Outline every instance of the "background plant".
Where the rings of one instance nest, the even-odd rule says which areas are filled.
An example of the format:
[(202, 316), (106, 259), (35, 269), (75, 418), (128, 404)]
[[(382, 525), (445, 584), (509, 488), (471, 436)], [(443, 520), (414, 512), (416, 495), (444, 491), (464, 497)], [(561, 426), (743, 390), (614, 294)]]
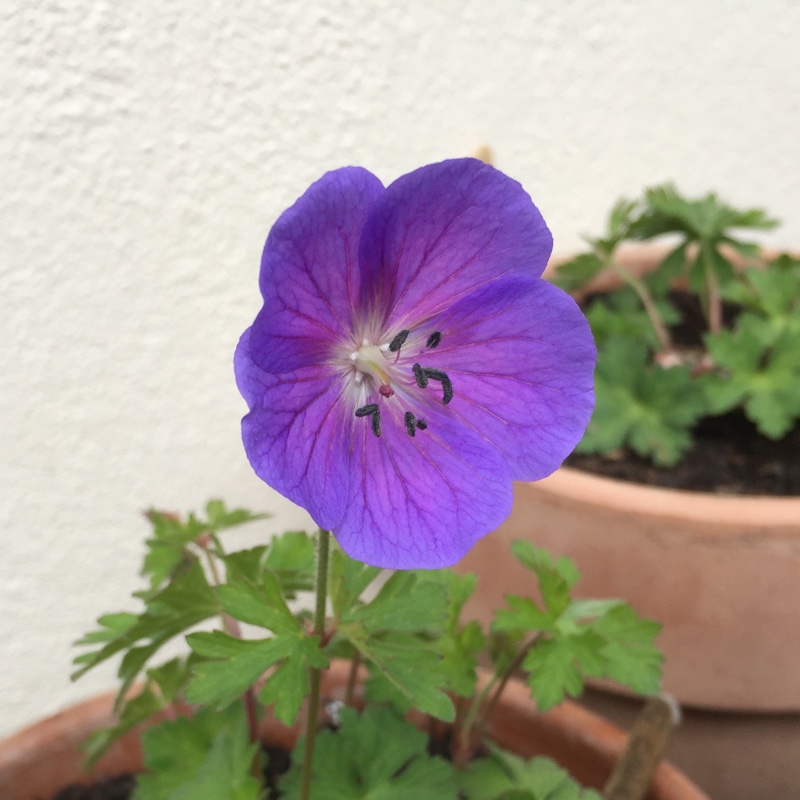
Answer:
[[(763, 436), (778, 440), (793, 428), (800, 416), (800, 260), (785, 254), (767, 260), (756, 243), (740, 237), (744, 234), (771, 229), (778, 223), (761, 209), (737, 210), (712, 193), (694, 200), (682, 196), (671, 183), (646, 190), (641, 200), (620, 200), (610, 211), (605, 236), (587, 239), (589, 249), (558, 268), (554, 281), (564, 289), (585, 295), (592, 280), (605, 268), (619, 276), (622, 289), (586, 298), (586, 310), (599, 350), (596, 374), (596, 408), (577, 453), (610, 453), (625, 447), (663, 467), (675, 465), (692, 445), (694, 428), (700, 419), (740, 409)], [(688, 346), (674, 341), (673, 328), (681, 319), (669, 293), (676, 286), (696, 295), (705, 324), (701, 342)], [(619, 264), (618, 249), (627, 242), (664, 241), (667, 251), (657, 268), (641, 278)]]
[[(265, 757), (258, 745), (258, 721), (265, 713), (291, 725), (305, 705), (309, 720), (317, 720), (315, 693), (320, 672), (335, 658), (350, 660), (351, 678), (345, 704), (328, 717), (337, 731), (323, 730), (314, 747), (315, 724), (307, 725), (288, 770), (270, 796), (292, 798), (465, 798), (471, 800), (514, 798), (599, 798), (595, 791), (579, 789), (563, 771), (545, 759), (524, 760), (491, 746), (482, 760), (470, 759), (484, 744), (485, 725), (510, 676), (520, 670), (542, 711), (581, 691), (587, 677), (610, 677), (640, 693), (658, 690), (662, 660), (653, 643), (659, 625), (640, 618), (620, 600), (577, 600), (570, 595), (579, 575), (569, 559), (555, 559), (524, 541), (514, 544), (514, 555), (530, 572), (537, 599), (508, 596), (508, 608), (498, 611), (489, 630), (460, 616), (477, 578), (444, 571), (384, 571), (346, 557), (326, 533), (287, 532), (263, 546), (228, 552), (222, 545), (222, 532), (260, 517), (212, 500), (202, 516), (179, 517), (155, 510), (147, 514), (153, 526), (142, 571), (148, 586), (135, 594), (142, 605), (140, 612), (102, 615), (98, 628), (77, 643), (87, 650), (77, 657), (75, 678), (109, 658), (120, 656), (119, 723), (94, 735), (86, 747), (92, 761), (128, 729), (161, 711), (168, 717), (143, 735), (146, 772), (138, 781), (135, 800), (235, 798), (249, 800), (268, 796), (261, 777)], [(428, 737), (403, 718), (411, 708), (451, 725), (450, 761), (428, 754)], [(163, 661), (162, 647), (185, 635), (190, 653)], [(365, 670), (365, 711), (356, 711), (355, 677)], [(320, 586), (313, 612), (297, 602), (301, 593)], [(480, 684), (476, 665), (482, 655), (493, 665), (489, 680)], [(176, 716), (175, 709), (190, 703), (192, 716)], [(213, 629), (195, 630), (213, 617), (218, 622)], [(129, 688), (140, 680), (143, 687), (131, 698)]]

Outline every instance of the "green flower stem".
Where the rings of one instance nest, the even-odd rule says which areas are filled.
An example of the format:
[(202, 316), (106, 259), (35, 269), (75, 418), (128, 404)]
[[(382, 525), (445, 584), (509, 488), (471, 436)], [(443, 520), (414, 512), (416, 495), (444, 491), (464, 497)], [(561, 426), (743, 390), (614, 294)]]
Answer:
[[(310, 687), (305, 735), (305, 747), (302, 774), (300, 800), (309, 800), (314, 750), (320, 699), (321, 669), (311, 667), (310, 672)], [(329, 566), (330, 532), (320, 528), (318, 542), (318, 553), (316, 587), (316, 600), (314, 622), (314, 634), (319, 637), (323, 636), (325, 628), (328, 574)]]
[(630, 273), (610, 258), (607, 262), (608, 265), (619, 278), (633, 289), (643, 306), (657, 337), (662, 352), (671, 352), (674, 348), (668, 331), (659, 314), (655, 303), (645, 283)]

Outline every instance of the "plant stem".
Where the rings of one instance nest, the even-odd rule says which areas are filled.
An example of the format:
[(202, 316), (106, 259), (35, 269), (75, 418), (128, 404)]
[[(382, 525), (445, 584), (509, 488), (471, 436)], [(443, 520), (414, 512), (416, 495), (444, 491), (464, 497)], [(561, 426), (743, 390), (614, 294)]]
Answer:
[(540, 637), (540, 633), (536, 633), (521, 647), (504, 672), (496, 686), (492, 695), (486, 705), (485, 710), (479, 719), (475, 727), (476, 733), (479, 739), (483, 734), (487, 724), (508, 682), (523, 663), (525, 657), (529, 651), (536, 643)]
[[(314, 749), (320, 698), (321, 669), (312, 667), (310, 671), (310, 689), (306, 722), (304, 759), (303, 761), (300, 800), (308, 800), (310, 791)], [(316, 587), (316, 600), (314, 622), (314, 634), (320, 637), (324, 634), (327, 593), (330, 535), (329, 531), (319, 529)]]
[[(256, 694), (252, 686), (248, 686), (241, 698), (247, 718), (247, 732), (251, 742), (257, 742), (261, 739), (258, 734), (258, 713), (256, 709)], [(238, 621), (223, 611), (219, 613), (225, 632), (230, 636), (234, 636), (238, 639), (242, 639), (242, 630)], [(201, 549), (205, 553), (214, 586), (220, 586), (222, 582), (222, 577), (219, 573), (214, 555), (206, 546)], [(262, 780), (261, 769), (258, 758), (253, 760), (253, 775), (260, 781)], [(219, 542), (216, 542), (217, 546), (221, 548)]]
[(707, 311), (709, 330), (712, 333), (718, 333), (722, 328), (722, 303), (717, 275), (714, 269), (713, 261), (709, 253), (710, 245), (701, 245), (703, 257), (703, 263), (706, 285), (708, 306)]
[(607, 260), (608, 265), (620, 279), (631, 287), (637, 295), (644, 308), (656, 335), (662, 352), (671, 352), (674, 348), (668, 330), (661, 319), (654, 300), (644, 282), (640, 280), (618, 264), (612, 259)]
[[(246, 714), (250, 741), (254, 743), (259, 741), (257, 708), (254, 689), (251, 685), (245, 692), (242, 699)], [(242, 638), (241, 628), (237, 620), (233, 618), (223, 611), (220, 615), (224, 630), (231, 636), (237, 638)], [(222, 581), (214, 556), (210, 550), (205, 547), (201, 549), (205, 554), (211, 575), (215, 586), (221, 585)]]
[(490, 717), (506, 685), (516, 671), (521, 665), (528, 652), (538, 639), (540, 634), (536, 633), (519, 649), (502, 674), (494, 674), (480, 693), (472, 703), (457, 734), (453, 755), (453, 760), (457, 767), (463, 768), (471, 755), (472, 742), (480, 739), (484, 733)]
[(345, 705), (349, 707), (353, 706), (353, 702), (357, 681), (359, 668), (362, 661), (361, 653), (357, 650), (352, 659), (347, 683), (344, 701)]

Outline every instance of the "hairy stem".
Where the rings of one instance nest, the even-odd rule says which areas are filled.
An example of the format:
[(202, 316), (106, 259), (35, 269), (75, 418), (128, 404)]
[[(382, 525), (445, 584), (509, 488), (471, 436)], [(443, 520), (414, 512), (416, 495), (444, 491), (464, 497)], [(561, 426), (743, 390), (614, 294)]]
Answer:
[[(310, 671), (310, 686), (305, 735), (305, 748), (302, 772), (300, 800), (308, 800), (310, 791), (314, 750), (320, 699), (321, 669), (312, 667)], [(324, 635), (328, 576), (330, 533), (324, 530), (319, 530), (316, 587), (316, 600), (314, 622), (314, 634), (320, 637)]]

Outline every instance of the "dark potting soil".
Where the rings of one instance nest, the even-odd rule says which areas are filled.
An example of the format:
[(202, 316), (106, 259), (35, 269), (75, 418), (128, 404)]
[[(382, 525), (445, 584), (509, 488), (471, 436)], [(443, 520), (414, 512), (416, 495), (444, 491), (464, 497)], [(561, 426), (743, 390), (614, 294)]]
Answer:
[(564, 464), (592, 473), (659, 487), (725, 494), (748, 495), (800, 495), (800, 426), (796, 428), (781, 440), (773, 442), (758, 435), (754, 425), (739, 412), (703, 421), (695, 430), (695, 444), (678, 465), (668, 468), (660, 468), (626, 450), (612, 456), (571, 454)]
[[(694, 429), (694, 444), (676, 467), (660, 468), (626, 449), (612, 455), (570, 455), (565, 464), (595, 474), (659, 487), (726, 494), (747, 495), (800, 495), (800, 425), (780, 440), (772, 441), (760, 435), (755, 426), (739, 411), (704, 420)], [(681, 323), (670, 329), (673, 339), (679, 346), (693, 348), (702, 344), (703, 316), (695, 297), (684, 292), (670, 292), (670, 300), (682, 316)], [(724, 309), (724, 323), (730, 325), (735, 318), (735, 312), (729, 307)]]
[[(101, 779), (88, 786), (73, 785), (64, 788), (50, 800), (131, 800), (135, 787), (136, 775), (127, 773), (116, 777)], [(290, 753), (281, 747), (261, 746), (265, 757), (264, 781), (268, 789), (267, 800), (278, 800), (277, 784), (279, 779), (289, 769), (291, 762)], [(431, 739), (428, 749), (431, 754), (449, 758), (449, 742), (445, 739)]]
[(71, 785), (58, 792), (51, 800), (128, 800), (132, 794), (135, 784), (135, 777), (129, 773), (114, 777), (100, 779), (88, 786)]
[[(50, 800), (130, 800), (135, 788), (136, 776), (130, 772), (116, 777), (99, 779), (95, 782), (87, 786), (73, 785), (66, 787), (53, 796)], [(278, 778), (287, 771), (290, 765), (290, 757), (288, 751), (282, 748), (274, 747), (262, 747), (265, 757), (264, 779), (269, 791), (267, 796), (268, 800), (274, 800), (278, 797), (276, 787)]]

